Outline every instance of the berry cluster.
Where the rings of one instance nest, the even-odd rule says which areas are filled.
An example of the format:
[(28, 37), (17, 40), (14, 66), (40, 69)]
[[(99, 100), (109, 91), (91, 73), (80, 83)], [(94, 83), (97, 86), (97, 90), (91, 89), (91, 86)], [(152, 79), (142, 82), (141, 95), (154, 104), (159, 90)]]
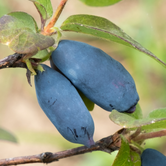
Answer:
[[(94, 123), (92, 117), (79, 94), (77, 89), (83, 93), (87, 98), (107, 111), (111, 111), (115, 109), (120, 112), (127, 112), (131, 113), (135, 111), (136, 105), (139, 99), (134, 80), (127, 70), (120, 63), (98, 48), (94, 47), (82, 42), (67, 40), (61, 40), (56, 50), (52, 53), (51, 58), (53, 63), (51, 68), (43, 64), (44, 72), (38, 71), (35, 77), (35, 84), (38, 101), (42, 109), (64, 138), (71, 142), (76, 143), (83, 144), (88, 147), (94, 144), (93, 138), (94, 130)], [(53, 69), (54, 64), (58, 70)]]

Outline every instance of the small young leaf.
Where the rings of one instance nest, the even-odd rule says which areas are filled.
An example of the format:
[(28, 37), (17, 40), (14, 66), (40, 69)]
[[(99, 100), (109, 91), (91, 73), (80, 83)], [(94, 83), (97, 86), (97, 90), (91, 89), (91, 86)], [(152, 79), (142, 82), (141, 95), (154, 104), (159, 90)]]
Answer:
[(47, 56), (48, 52), (46, 48), (45, 50), (42, 50), (38, 52), (38, 53), (33, 56), (33, 58), (42, 59), (46, 56)]
[(141, 166), (141, 160), (140, 155), (132, 150), (130, 150), (131, 162), (132, 160), (133, 166)]
[(32, 1), (38, 10), (38, 11), (40, 14), (43, 20), (46, 20), (52, 17), (53, 13), (53, 10), (52, 5), (50, 0), (29, 0)]
[(138, 50), (148, 55), (154, 59), (165, 67), (166, 67), (166, 64), (157, 57), (152, 53), (137, 42), (134, 40), (121, 29), (116, 25), (110, 21), (104, 18), (96, 16), (90, 15), (73, 15), (68, 18), (62, 23), (61, 28), (64, 31), (72, 31), (86, 34), (91, 35), (105, 39), (111, 41), (117, 42), (130, 47)]
[(14, 17), (21, 22), (23, 23), (21, 24), (25, 27), (28, 27), (29, 28), (34, 32), (38, 32), (38, 27), (36, 22), (32, 16), (24, 12), (13, 12), (6, 14), (9, 15), (13, 17)]
[(100, 7), (113, 5), (114, 4), (122, 0), (79, 0), (81, 1), (87, 5), (90, 6)]
[(139, 104), (138, 105), (137, 103), (135, 112), (131, 113), (120, 113), (115, 110), (114, 109), (110, 115), (110, 119), (117, 124), (124, 127), (131, 128), (135, 125), (140, 125), (135, 123), (138, 122), (135, 120), (140, 119), (144, 118), (143, 117), (141, 108)]
[(134, 166), (132, 160), (131, 162), (130, 153), (130, 148), (129, 144), (125, 138), (126, 137), (121, 136), (121, 146), (119, 151), (116, 157), (112, 166)]
[(129, 114), (125, 113), (121, 113), (115, 110), (113, 110), (110, 115), (111, 116), (109, 116), (112, 121), (117, 124), (125, 128), (132, 128), (137, 126), (138, 124), (138, 128), (140, 124), (136, 123), (139, 121), (133, 117), (132, 118)]
[(118, 111), (114, 110), (113, 110), (109, 117), (110, 117), (111, 120), (115, 123), (121, 126), (126, 128), (135, 129), (139, 127), (141, 127), (142, 130), (149, 130), (153, 131), (155, 129), (160, 129), (158, 128), (162, 129), (166, 128), (166, 117), (161, 117), (157, 118), (149, 117), (141, 119), (135, 119), (135, 118), (130, 116), (130, 115), (123, 113), (119, 113)]
[(17, 143), (17, 140), (14, 135), (7, 131), (1, 128), (0, 129), (0, 140), (4, 140), (12, 142)]

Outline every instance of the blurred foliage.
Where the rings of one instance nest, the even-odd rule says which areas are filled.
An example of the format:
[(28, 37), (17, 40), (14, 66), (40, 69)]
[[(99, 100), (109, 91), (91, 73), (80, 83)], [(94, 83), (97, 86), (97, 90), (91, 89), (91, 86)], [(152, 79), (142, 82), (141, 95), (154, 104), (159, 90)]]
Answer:
[[(71, 34), (71, 36), (66, 33), (64, 37), (71, 37), (71, 39), (80, 40), (96, 46), (98, 46), (114, 58), (121, 62), (131, 74), (135, 80), (139, 95), (140, 95), (140, 101), (139, 103), (145, 115), (149, 112), (158, 108), (166, 107), (166, 90), (165, 86), (166, 82), (165, 69), (151, 58), (138, 51), (122, 45), (97, 39), (92, 37), (75, 34)], [(133, 0), (132, 5), (122, 6), (127, 11), (124, 13), (117, 11), (120, 18), (116, 21), (116, 24), (134, 39), (161, 59), (166, 63), (166, 58), (165, 54), (166, 50), (166, 20), (165, 22), (166, 14), (165, 8), (166, 4), (166, 0), (155, 1), (157, 0)], [(34, 89), (31, 89), (26, 81), (25, 70), (21, 69), (4, 69), (0, 71), (0, 94), (4, 94), (0, 96), (0, 125), (9, 123), (8, 128), (12, 128), (12, 125), (9, 119), (3, 119), (7, 111), (10, 112), (9, 110), (5, 110), (8, 104), (12, 102), (11, 94), (15, 97), (15, 93), (20, 93), (22, 99), (26, 96), (25, 100), (33, 100), (29, 103), (37, 102)], [(48, 144), (54, 147), (58, 146), (64, 149), (73, 147), (73, 144), (66, 142), (58, 136), (44, 132), (39, 132), (35, 127), (33, 128), (33, 132), (25, 131), (15, 128), (11, 131), (16, 134), (19, 142), (23, 142), (35, 144)], [(117, 152), (111, 153), (111, 155), (103, 152), (94, 152), (83, 155), (81, 160), (73, 165), (80, 166), (110, 166)], [(164, 152), (166, 144), (164, 142), (165, 138), (154, 138), (146, 141), (145, 147), (160, 149), (161, 152)], [(0, 16), (6, 13), (13, 11), (13, 9), (9, 2), (0, 0)], [(0, 45), (1, 52), (0, 59), (12, 53), (4, 47)], [(102, 8), (96, 8), (100, 11), (98, 15), (106, 10), (111, 10), (112, 7)], [(36, 113), (40, 108), (35, 107), (33, 111)], [(121, 1), (117, 6), (123, 5), (126, 2)], [(110, 20), (115, 16), (107, 15)], [(65, 8), (74, 9), (69, 6), (70, 0), (67, 7)], [(80, 6), (76, 6), (78, 14)], [(129, 5), (131, 0), (126, 0)], [(85, 11), (84, 12), (86, 15), (86, 6), (84, 6)], [(30, 126), (30, 122), (24, 125)], [(110, 126), (106, 126), (107, 130)], [(18, 117), (18, 114), (14, 115)]]
[(25, 130), (27, 131), (20, 130), (15, 133), (17, 136), (18, 134), (18, 139), (28, 144), (30, 143), (31, 144), (35, 144), (40, 146), (40, 145), (44, 144), (57, 148), (55, 147), (59, 147), (61, 149), (66, 149), (75, 148), (79, 146), (79, 144), (76, 144), (69, 142), (60, 135), (60, 134), (48, 132), (37, 131), (33, 131)]
[(1, 17), (5, 14), (9, 12), (10, 12), (10, 6), (5, 2), (7, 1), (1, 1), (0, 4), (0, 17)]
[(116, 151), (112, 153), (111, 154), (111, 155), (104, 152), (100, 152), (100, 151), (98, 152), (88, 153), (84, 155), (84, 159), (77, 164), (75, 165), (78, 166), (110, 166), (112, 165), (114, 160), (116, 156), (118, 151)]
[(12, 142), (17, 143), (17, 139), (16, 139), (14, 135), (13, 137), (13, 134), (1, 128), (0, 129), (0, 140), (3, 140)]

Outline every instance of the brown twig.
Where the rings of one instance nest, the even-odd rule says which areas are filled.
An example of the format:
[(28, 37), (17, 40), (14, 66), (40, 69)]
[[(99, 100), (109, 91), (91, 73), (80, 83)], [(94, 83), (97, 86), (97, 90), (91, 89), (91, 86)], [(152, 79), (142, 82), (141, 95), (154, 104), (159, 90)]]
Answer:
[(67, 0), (61, 0), (61, 1), (56, 11), (55, 12), (55, 13), (51, 20), (48, 24), (44, 29), (44, 32), (40, 32), (44, 35), (48, 35), (52, 34), (52, 30), (51, 29), (55, 24), (59, 17), (64, 7), (67, 2)]
[(20, 54), (16, 53), (12, 55), (10, 55), (1, 60), (0, 61), (0, 69), (12, 67), (14, 68), (15, 67), (27, 68), (25, 63), (24, 63), (20, 61), (24, 55), (25, 54)]
[(141, 132), (141, 127), (139, 127), (134, 133), (129, 136), (128, 141), (131, 142), (131, 140), (132, 140), (138, 136)]
[(0, 69), (9, 68), (14, 68), (18, 67), (27, 69), (26, 75), (27, 79), (28, 82), (30, 86), (32, 86), (31, 83), (31, 73), (24, 62), (22, 62), (22, 58), (26, 55), (22, 54), (15, 53), (12, 55), (10, 55), (6, 57), (5, 58), (0, 60)]
[(125, 130), (126, 129), (121, 129), (113, 135), (109, 136), (98, 141), (94, 145), (89, 148), (88, 148), (84, 146), (72, 149), (59, 152), (55, 153), (45, 152), (37, 155), (25, 156), (12, 158), (6, 159), (1, 159), (0, 162), (0, 166), (17, 165), (21, 164), (34, 163), (49, 163), (60, 160), (58, 159), (61, 159), (69, 157), (86, 153), (94, 151), (104, 151), (110, 153), (114, 151), (119, 149), (121, 144), (121, 139), (120, 134), (123, 134)]
[(164, 130), (163, 130), (155, 132), (147, 133), (143, 133), (134, 138), (133, 141), (137, 141), (135, 142), (147, 139), (159, 137), (166, 136), (166, 129)]

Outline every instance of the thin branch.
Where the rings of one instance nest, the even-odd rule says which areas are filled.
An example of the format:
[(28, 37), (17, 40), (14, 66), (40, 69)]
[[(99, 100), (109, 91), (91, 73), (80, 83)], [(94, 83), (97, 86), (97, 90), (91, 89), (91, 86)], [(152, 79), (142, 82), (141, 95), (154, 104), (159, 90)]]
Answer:
[(13, 68), (18, 67), (27, 69), (26, 75), (27, 79), (28, 82), (30, 86), (32, 86), (31, 83), (31, 73), (24, 62), (22, 62), (23, 55), (24, 57), (25, 55), (26, 54), (21, 54), (15, 53), (13, 54), (8, 56), (3, 59), (0, 60), (0, 69), (9, 68)]
[(128, 139), (129, 142), (138, 136), (141, 132), (141, 127), (137, 127), (139, 128), (132, 134), (130, 136)]
[(39, 154), (35, 155), (18, 157), (5, 159), (1, 159), (0, 162), (0, 166), (17, 165), (21, 164), (34, 163), (49, 163), (60, 160), (61, 159), (69, 157), (86, 153), (94, 151), (103, 151), (109, 153), (119, 149), (121, 144), (121, 139), (120, 134), (123, 134), (125, 130), (126, 129), (121, 129), (113, 135), (109, 136), (98, 141), (94, 145), (89, 148), (88, 148), (84, 146), (72, 149), (59, 152), (55, 153), (46, 152)]
[(135, 142), (147, 139), (159, 137), (166, 136), (166, 129), (164, 130), (159, 131), (150, 133), (144, 133), (139, 135), (133, 139), (133, 141), (137, 141)]
[(57, 10), (56, 10), (54, 15), (48, 24), (44, 29), (44, 33), (43, 30), (41, 33), (44, 35), (50, 35), (52, 33), (51, 30), (51, 29), (55, 24), (63, 10), (64, 7), (67, 2), (67, 0), (61, 0), (60, 4), (58, 6)]
[(10, 55), (1, 60), (0, 61), (0, 69), (12, 67), (16, 67), (27, 68), (25, 63), (21, 62), (22, 57), (26, 55), (22, 54), (14, 53), (16, 54)]

